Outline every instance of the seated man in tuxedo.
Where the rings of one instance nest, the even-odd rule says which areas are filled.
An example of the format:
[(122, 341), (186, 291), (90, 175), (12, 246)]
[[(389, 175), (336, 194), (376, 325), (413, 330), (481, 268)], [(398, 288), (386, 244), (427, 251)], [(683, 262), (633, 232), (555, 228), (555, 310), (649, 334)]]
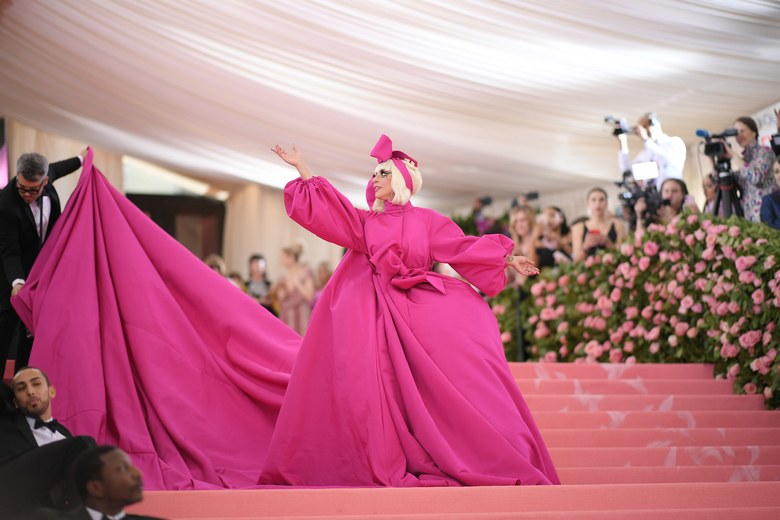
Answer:
[(124, 451), (115, 446), (103, 445), (88, 450), (79, 456), (74, 466), (74, 481), (84, 505), (70, 512), (67, 518), (82, 520), (124, 520), (155, 519), (150, 517), (125, 513), (124, 507), (143, 501), (143, 491), (142, 472), (133, 463)]
[(59, 509), (70, 509), (80, 502), (71, 481), (68, 477), (70, 469), (77, 456), (96, 444), (91, 437), (73, 437), (69, 431), (52, 418), (52, 400), (56, 395), (56, 390), (50, 383), (47, 376), (39, 368), (23, 367), (13, 376), (13, 402), (5, 404), (0, 412), (0, 518), (6, 518), (41, 505), (52, 505)]

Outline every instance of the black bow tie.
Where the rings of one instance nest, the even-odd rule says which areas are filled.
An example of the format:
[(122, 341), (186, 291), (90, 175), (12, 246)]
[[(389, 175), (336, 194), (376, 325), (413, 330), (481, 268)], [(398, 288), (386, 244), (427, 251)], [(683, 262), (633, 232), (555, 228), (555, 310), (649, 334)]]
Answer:
[(39, 418), (35, 418), (34, 429), (38, 429), (42, 427), (46, 427), (53, 432), (56, 432), (59, 425), (58, 421), (56, 419), (46, 422), (43, 421)]

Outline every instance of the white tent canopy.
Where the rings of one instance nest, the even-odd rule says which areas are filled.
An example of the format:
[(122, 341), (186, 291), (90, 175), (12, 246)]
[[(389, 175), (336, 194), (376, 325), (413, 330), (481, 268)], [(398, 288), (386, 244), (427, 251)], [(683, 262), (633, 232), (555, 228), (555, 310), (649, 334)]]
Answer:
[(752, 114), (778, 101), (780, 73), (780, 3), (766, 0), (606, 1), (412, 1), (0, 0), (0, 113), (39, 128), (203, 178), (250, 181), (279, 188), (295, 174), (270, 152), (270, 145), (295, 143), (304, 150), (312, 169), (329, 177), (356, 202), (360, 202), (375, 160), (367, 156), (379, 134), (388, 133), (398, 147), (419, 160), (426, 182), (418, 202), (445, 211), (466, 204), (477, 195), (507, 196), (531, 189), (547, 193), (617, 180), (616, 142), (603, 116), (627, 117), (631, 123), (647, 110), (657, 111), (667, 133), (695, 143), (695, 128), (722, 131), (739, 115)]

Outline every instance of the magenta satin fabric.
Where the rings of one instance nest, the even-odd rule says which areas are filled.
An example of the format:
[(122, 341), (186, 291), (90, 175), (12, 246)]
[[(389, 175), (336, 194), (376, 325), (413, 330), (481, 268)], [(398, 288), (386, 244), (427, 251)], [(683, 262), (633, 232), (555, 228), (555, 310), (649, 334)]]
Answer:
[(389, 204), (382, 215), (357, 210), (323, 178), (291, 182), (284, 193), (289, 212), (295, 220), (324, 238), (351, 249), (316, 303), (305, 341), (204, 264), (154, 224), (94, 170), (89, 153), (78, 186), (14, 305), (36, 337), (30, 364), (44, 368), (59, 391), (53, 402), (55, 413), (74, 433), (94, 435), (101, 443), (119, 444), (142, 470), (147, 489), (245, 488), (260, 485), (347, 486), (495, 485), (558, 483), (558, 478), (541, 437), (505, 361), (495, 318), (482, 298), (466, 283), (429, 271), (433, 260), (447, 262), (483, 291), (492, 294), (504, 288), (504, 258), (513, 244), (504, 236), (465, 237), (451, 220), (429, 210)]
[(560, 482), (543, 441), (506, 362), (496, 320), (485, 301), (467, 283), (431, 272), (433, 260), (448, 263), (482, 291), (493, 295), (505, 287), (505, 257), (513, 248), (512, 240), (500, 235), (467, 238), (451, 220), (430, 210), (387, 203), (383, 214), (357, 210), (322, 177), (289, 182), (284, 193), (287, 211), (295, 221), (322, 238), (350, 249), (321, 295), (300, 350), (273, 436), (260, 484), (378, 486), (547, 484)]
[(257, 481), (301, 338), (180, 245), (112, 187), (93, 166), (90, 151), (78, 185), (54, 231), (39, 256), (26, 285), (13, 304), (35, 336), (30, 365), (44, 369), (59, 392), (53, 401), (54, 414), (75, 433), (93, 435), (101, 443), (119, 444), (143, 472), (147, 489), (232, 488), (253, 486)]

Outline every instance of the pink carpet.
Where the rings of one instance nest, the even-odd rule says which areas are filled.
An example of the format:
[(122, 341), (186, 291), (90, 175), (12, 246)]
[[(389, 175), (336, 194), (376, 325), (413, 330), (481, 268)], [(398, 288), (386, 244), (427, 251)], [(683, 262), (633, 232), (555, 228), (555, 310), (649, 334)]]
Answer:
[(541, 428), (564, 485), (558, 486), (397, 489), (393, 488), (271, 489), (251, 491), (189, 491), (147, 492), (145, 501), (132, 511), (178, 519), (277, 518), (304, 519), (475, 519), (575, 518), (582, 519), (780, 519), (780, 412), (763, 410), (760, 397), (731, 395), (729, 383), (712, 379), (712, 368), (705, 365), (548, 365), (528, 363), (511, 367)]

